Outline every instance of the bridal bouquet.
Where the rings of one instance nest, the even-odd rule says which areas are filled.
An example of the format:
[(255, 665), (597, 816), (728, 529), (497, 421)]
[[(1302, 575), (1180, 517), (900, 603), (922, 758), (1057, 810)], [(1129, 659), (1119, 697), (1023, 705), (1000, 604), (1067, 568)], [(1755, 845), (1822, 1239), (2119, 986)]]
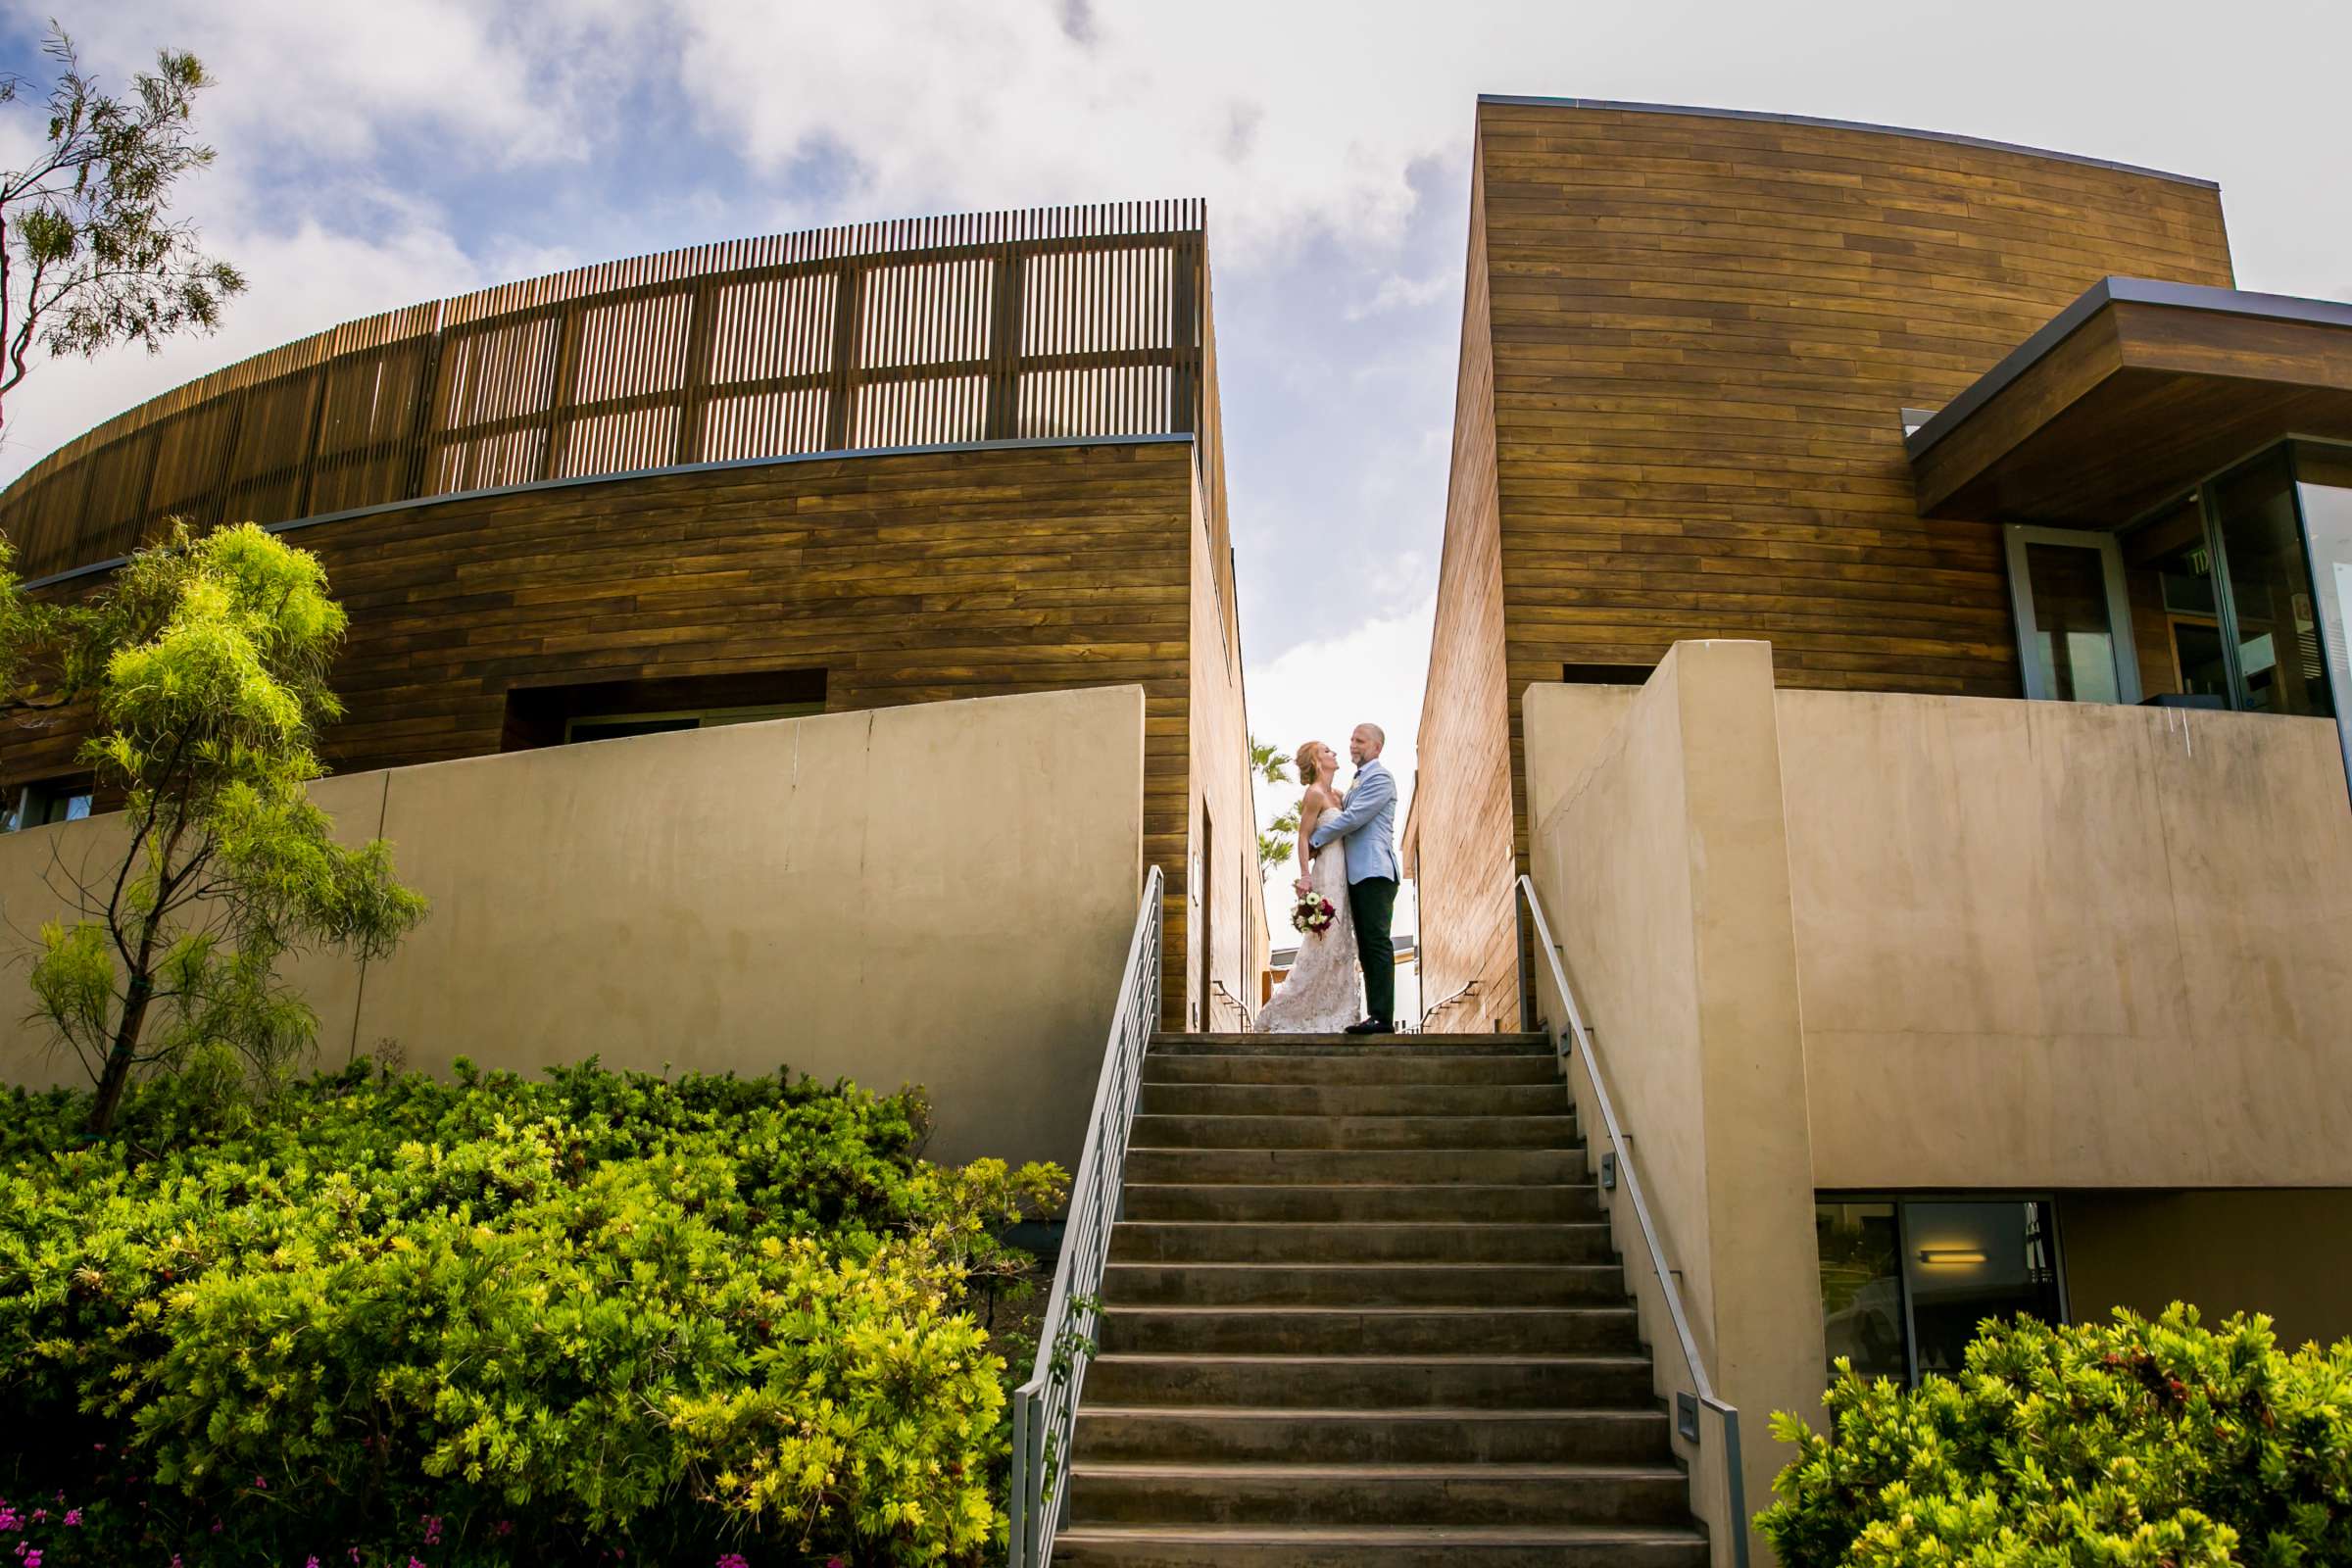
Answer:
[(1299, 897), (1293, 911), (1292, 924), (1299, 932), (1311, 935), (1321, 934), (1330, 927), (1336, 918), (1337, 910), (1330, 901), (1317, 894), (1310, 892)]

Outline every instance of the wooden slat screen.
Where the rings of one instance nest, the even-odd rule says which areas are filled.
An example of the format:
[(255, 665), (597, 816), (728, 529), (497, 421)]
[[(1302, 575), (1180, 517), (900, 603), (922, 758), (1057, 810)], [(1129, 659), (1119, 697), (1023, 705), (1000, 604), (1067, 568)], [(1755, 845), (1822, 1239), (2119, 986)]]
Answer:
[(0, 494), (0, 530), (19, 546), (21, 572), (34, 578), (124, 555), (168, 517), (272, 522), (457, 491), (713, 461), (1004, 439), (1195, 433), (1212, 545), (1227, 548), (1203, 203), (1192, 200), (965, 215), (760, 237), (603, 264), (348, 322), (192, 381), (109, 420), (41, 460)]

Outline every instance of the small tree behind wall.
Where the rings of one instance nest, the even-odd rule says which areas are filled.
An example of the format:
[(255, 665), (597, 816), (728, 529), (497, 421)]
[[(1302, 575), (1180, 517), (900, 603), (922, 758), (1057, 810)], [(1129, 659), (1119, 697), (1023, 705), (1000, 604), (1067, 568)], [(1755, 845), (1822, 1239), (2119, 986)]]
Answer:
[(39, 1014), (79, 1057), (96, 1085), (90, 1131), (109, 1132), (134, 1073), (200, 1068), (268, 1083), (306, 1055), (316, 1041), (316, 1015), (274, 973), (287, 951), (321, 943), (366, 959), (386, 956), (424, 914), (424, 899), (399, 884), (384, 841), (344, 849), (305, 787), (323, 772), (313, 746), (318, 729), (341, 710), (325, 679), (347, 623), (317, 559), (247, 523), (196, 538), (182, 525), (125, 564), (110, 592), (73, 619), (63, 663), (94, 692), (100, 727), (81, 751), (100, 786), (124, 792), (127, 835), (118, 859), (66, 875), (78, 918), (46, 924), (30, 980)]

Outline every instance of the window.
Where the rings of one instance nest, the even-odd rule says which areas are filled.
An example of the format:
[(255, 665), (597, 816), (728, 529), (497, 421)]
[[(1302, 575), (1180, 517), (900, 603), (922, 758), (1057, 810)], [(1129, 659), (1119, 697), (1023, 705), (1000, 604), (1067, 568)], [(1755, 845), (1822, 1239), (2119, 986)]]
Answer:
[(662, 679), (608, 681), (574, 685), (515, 688), (508, 693), (502, 750), (509, 751), (820, 713), (827, 710), (827, 676), (823, 669), (793, 669)]
[(1595, 662), (1564, 663), (1561, 679), (1566, 684), (1644, 685), (1654, 670), (1654, 664)]
[(2138, 703), (2140, 687), (2120, 552), (2114, 535), (2011, 524), (2006, 531), (2013, 607), (2028, 698), (2115, 703)]
[(1984, 1319), (2028, 1315), (2055, 1323), (2064, 1318), (2052, 1204), (2039, 1199), (1902, 1200), (1826, 1196), (1817, 1201), (1816, 1218), (1825, 1335), (1825, 1364), (1846, 1356), (1861, 1375), (1915, 1383), (1923, 1376), (1960, 1371), (1966, 1348)]
[(58, 822), (80, 820), (91, 815), (92, 786), (88, 779), (68, 778), (32, 782), (19, 787), (0, 819), (0, 831), (12, 832)]
[(654, 713), (612, 713), (574, 716), (566, 719), (564, 741), (567, 744), (670, 732), (822, 713), (822, 702)]

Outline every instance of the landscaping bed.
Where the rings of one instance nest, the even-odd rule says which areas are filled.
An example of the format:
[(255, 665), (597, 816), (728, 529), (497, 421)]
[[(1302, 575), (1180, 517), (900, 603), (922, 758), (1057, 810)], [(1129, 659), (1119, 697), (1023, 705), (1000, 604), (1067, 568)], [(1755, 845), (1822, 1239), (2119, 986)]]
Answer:
[(575, 1066), (532, 1082), (460, 1065), (455, 1083), (362, 1067), (298, 1083), (258, 1109), (201, 1097), (170, 1079), (134, 1093), (113, 1137), (86, 1138), (87, 1096), (15, 1094), (0, 1115), (0, 1565), (155, 1564), (488, 1565), (620, 1561), (694, 1564), (979, 1562), (1001, 1551), (1007, 1363), (1028, 1347), (989, 1332), (1033, 1266), (995, 1239), (1006, 1225), (1058, 1200), (1059, 1171), (982, 1161), (956, 1171), (921, 1160), (922, 1101), (786, 1079), (662, 1078)]

